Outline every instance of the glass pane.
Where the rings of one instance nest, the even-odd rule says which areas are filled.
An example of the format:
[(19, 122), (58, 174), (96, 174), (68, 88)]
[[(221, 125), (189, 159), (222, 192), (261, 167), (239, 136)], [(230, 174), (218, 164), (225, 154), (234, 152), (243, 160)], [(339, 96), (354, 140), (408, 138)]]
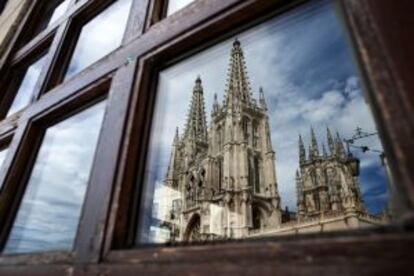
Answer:
[[(7, 155), (8, 150), (7, 146), (6, 148), (0, 148), (0, 171), (1, 169), (1, 168), (4, 162)], [(0, 190), (1, 192), (2, 185), (0, 182)]]
[(60, 4), (56, 6), (51, 14), (51, 17), (49, 21), (48, 26), (52, 25), (55, 21), (59, 19), (66, 11), (69, 5), (70, 0), (66, 0), (62, 1), (56, 1), (61, 3)]
[(172, 14), (183, 8), (188, 5), (195, 0), (170, 0), (168, 1), (167, 16)]
[(38, 13), (41, 15), (37, 20), (36, 22), (32, 22), (33, 24), (33, 29), (28, 30), (28, 32), (23, 39), (20, 44), (21, 46), (26, 43), (31, 39), (51, 25), (65, 13), (68, 7), (70, 0), (53, 0), (51, 1), (40, 1), (43, 3), (38, 3), (42, 5), (42, 6)]
[(5, 253), (21, 253), (57, 250), (71, 250), (75, 238), (93, 159), (99, 135), (105, 108), (105, 102), (101, 102), (47, 129), (28, 182), (27, 187), (5, 248)]
[(4, 161), (6, 157), (8, 148), (2, 148), (4, 149), (0, 149), (0, 167), (2, 166)]
[(303, 5), (163, 70), (159, 73), (157, 95), (144, 182), (144, 189), (137, 238), (137, 244), (183, 242), (220, 239), (231, 239), (351, 229), (382, 225), (398, 215), (398, 209), (391, 208), (396, 201), (389, 191), (389, 173), (387, 161), (370, 109), (365, 99), (360, 77), (344, 32), (331, 1), (311, 1)]
[(86, 67), (100, 59), (121, 45), (122, 40), (126, 25), (131, 4), (131, 0), (118, 0), (89, 22), (83, 26), (65, 77), (66, 79), (77, 73)]
[(36, 85), (38, 80), (46, 58), (46, 55), (45, 55), (39, 59), (28, 67), (25, 72), (16, 94), (16, 95), (8, 112), (7, 116), (12, 114), (22, 109), (30, 104), (34, 99), (34, 89)]

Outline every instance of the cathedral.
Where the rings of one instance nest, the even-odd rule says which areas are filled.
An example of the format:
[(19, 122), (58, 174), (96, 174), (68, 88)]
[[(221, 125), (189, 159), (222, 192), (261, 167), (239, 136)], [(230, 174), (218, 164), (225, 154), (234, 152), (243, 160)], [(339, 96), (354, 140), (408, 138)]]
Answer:
[(311, 131), (311, 142), (307, 154), (303, 140), (299, 136), (299, 168), (296, 174), (297, 202), (297, 213), (282, 209), (275, 166), (275, 153), (273, 149), (268, 112), (263, 89), (260, 88), (258, 100), (253, 97), (249, 82), (241, 43), (235, 39), (231, 51), (227, 82), (223, 100), (220, 104), (215, 94), (209, 126), (206, 119), (203, 87), (201, 77), (196, 78), (185, 128), (180, 135), (178, 127), (173, 141), (169, 165), (163, 185), (154, 196), (154, 206), (163, 205), (156, 215), (162, 222), (158, 227), (166, 230), (165, 241), (173, 242), (224, 239), (233, 239), (271, 235), (334, 230), (382, 223), (381, 219), (368, 214), (364, 206), (357, 177), (359, 173), (359, 160), (346, 151), (338, 133), (334, 139), (329, 128), (327, 132), (328, 151), (323, 144), (321, 153), (313, 128)]

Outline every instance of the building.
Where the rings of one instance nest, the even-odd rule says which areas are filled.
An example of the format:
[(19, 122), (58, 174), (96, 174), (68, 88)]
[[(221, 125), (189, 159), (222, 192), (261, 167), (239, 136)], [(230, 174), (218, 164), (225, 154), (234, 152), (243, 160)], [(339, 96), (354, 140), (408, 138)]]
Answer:
[(200, 78), (196, 80), (186, 125), (182, 137), (177, 131), (173, 144), (170, 164), (165, 182), (166, 186), (181, 191), (182, 197), (181, 213), (174, 216), (179, 221), (180, 229), (177, 240), (193, 240), (198, 233), (212, 237), (223, 237), (240, 238), (249, 236), (250, 230), (259, 228), (270, 229), (279, 227), (281, 223), (280, 198), (278, 194), (274, 158), (274, 152), (272, 148), (267, 111), (263, 90), (261, 90), (259, 102), (253, 99), (249, 85), (246, 67), (240, 42), (236, 40), (233, 45), (231, 56), (228, 81), (223, 104), (219, 104), (216, 95), (211, 117), (211, 126), (207, 127), (204, 103), (202, 82)]
[[(226, 88), (223, 104), (219, 103), (215, 94), (209, 127), (206, 119), (202, 81), (199, 76), (195, 82), (187, 120), (182, 136), (177, 128), (172, 147), (170, 162), (164, 184), (155, 194), (155, 206), (164, 205), (163, 214), (156, 214), (159, 219), (166, 222), (160, 226), (170, 229), (170, 241), (191, 241), (204, 239), (243, 238), (252, 236), (287, 233), (302, 231), (317, 231), (345, 229), (351, 227), (382, 224), (384, 219), (368, 214), (364, 206), (357, 177), (359, 173), (359, 160), (346, 151), (338, 132), (335, 139), (327, 128), (328, 152), (323, 144), (321, 153), (313, 128), (310, 129), (312, 139), (307, 156), (302, 136), (299, 137), (299, 169), (296, 176), (298, 211), (294, 213), (281, 209), (275, 166), (275, 154), (272, 145), (267, 108), (263, 89), (260, 89), (258, 102), (252, 95), (241, 43), (236, 39), (232, 47)], [(165, 201), (169, 202), (170, 211), (165, 215)], [(175, 197), (161, 196), (159, 194), (171, 194), (172, 189)]]

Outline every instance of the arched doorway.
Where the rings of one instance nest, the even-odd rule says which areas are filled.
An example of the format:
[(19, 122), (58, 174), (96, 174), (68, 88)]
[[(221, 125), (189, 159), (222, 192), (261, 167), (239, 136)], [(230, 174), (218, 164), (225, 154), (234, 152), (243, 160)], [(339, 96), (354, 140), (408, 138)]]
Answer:
[(195, 214), (191, 219), (188, 225), (184, 236), (184, 240), (188, 242), (199, 241), (201, 240), (201, 231), (200, 233), (201, 221), (200, 216), (197, 214)]

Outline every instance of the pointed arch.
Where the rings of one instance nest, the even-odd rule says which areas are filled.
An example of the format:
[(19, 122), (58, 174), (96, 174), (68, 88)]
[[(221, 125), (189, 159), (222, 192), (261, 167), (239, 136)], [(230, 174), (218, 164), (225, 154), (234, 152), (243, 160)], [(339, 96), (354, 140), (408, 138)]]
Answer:
[(201, 226), (201, 219), (199, 214), (195, 213), (196, 214), (193, 214), (187, 225), (186, 229), (184, 233), (184, 241), (189, 242), (200, 241), (201, 239), (201, 230), (200, 232)]

